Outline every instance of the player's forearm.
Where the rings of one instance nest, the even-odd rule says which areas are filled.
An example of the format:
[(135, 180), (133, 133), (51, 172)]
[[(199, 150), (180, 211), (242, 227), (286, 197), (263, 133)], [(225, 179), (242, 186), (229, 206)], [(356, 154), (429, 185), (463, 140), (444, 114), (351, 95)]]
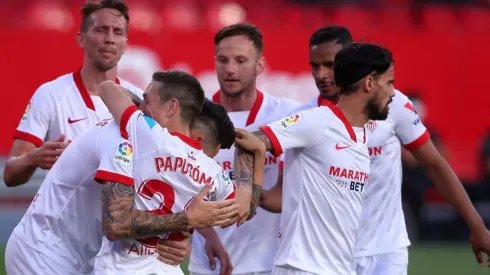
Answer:
[(483, 221), (471, 202), (462, 184), (454, 172), (445, 160), (441, 158), (440, 162), (429, 165), (424, 165), (424, 169), (436, 188), (451, 204), (465, 220), (472, 231), (480, 228), (485, 228)]
[(263, 188), (264, 167), (265, 163), (264, 160), (266, 156), (265, 153), (265, 145), (263, 150), (256, 151), (254, 157), (253, 176), (253, 181), (251, 198), (250, 207), (250, 214), (249, 219), (253, 217), (256, 213), (256, 210), (259, 205), (260, 198)]
[(104, 81), (99, 85), (100, 89), (100, 96), (102, 100), (107, 107), (110, 112), (113, 116), (114, 120), (119, 124), (122, 116), (122, 115), (126, 109), (134, 104), (131, 98), (124, 88), (111, 81)]
[(197, 231), (206, 239), (210, 239), (219, 238), (214, 228), (212, 227), (207, 227), (209, 228), (197, 229)]
[(103, 187), (102, 192), (102, 221), (103, 231), (106, 237), (111, 241), (128, 238), (145, 238), (172, 232), (187, 230), (191, 228), (186, 212), (163, 215), (158, 215), (139, 210), (133, 208), (134, 196), (134, 189), (133, 187), (113, 182), (106, 182)]
[(270, 212), (275, 213), (281, 213), (282, 211), (282, 185), (278, 185), (276, 184), (275, 186), (268, 190), (264, 190), (261, 195), (259, 206), (264, 209)]
[(25, 154), (21, 156), (13, 156), (9, 157), (6, 163), (3, 176), (6, 186), (11, 187), (22, 185), (26, 183), (30, 180), (34, 173), (37, 167), (35, 163), (29, 155), (30, 154)]

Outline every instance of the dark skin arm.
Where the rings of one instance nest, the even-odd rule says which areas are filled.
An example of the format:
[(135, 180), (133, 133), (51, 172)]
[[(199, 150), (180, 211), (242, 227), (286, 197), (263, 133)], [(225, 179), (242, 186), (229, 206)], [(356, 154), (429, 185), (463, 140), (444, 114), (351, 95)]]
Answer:
[(274, 213), (282, 213), (282, 198), (283, 176), (283, 170), (279, 168), (279, 171), (276, 185), (274, 185), (271, 189), (263, 191), (260, 198), (259, 206), (268, 211)]
[(187, 211), (173, 214), (160, 215), (153, 214), (146, 211), (137, 210), (133, 208), (134, 196), (134, 188), (126, 185), (114, 182), (104, 182), (102, 189), (102, 225), (105, 236), (111, 241), (128, 238), (143, 238), (155, 236), (171, 232), (182, 231), (194, 228), (205, 228), (213, 226), (221, 226), (227, 224), (231, 219), (235, 217), (238, 211), (238, 207), (234, 200), (230, 200), (214, 202), (207, 202), (203, 200), (204, 196), (209, 192), (210, 186), (205, 186), (190, 204)]
[[(483, 252), (490, 256), (490, 234), (484, 224), (482, 219), (475, 209), (459, 179), (444, 158), (438, 152), (433, 143), (430, 140), (417, 149), (411, 151), (412, 154), (427, 174), (439, 192), (443, 195), (465, 220), (471, 231), (471, 244), (478, 262), (483, 266)], [(488, 263), (490, 268), (490, 257)]]

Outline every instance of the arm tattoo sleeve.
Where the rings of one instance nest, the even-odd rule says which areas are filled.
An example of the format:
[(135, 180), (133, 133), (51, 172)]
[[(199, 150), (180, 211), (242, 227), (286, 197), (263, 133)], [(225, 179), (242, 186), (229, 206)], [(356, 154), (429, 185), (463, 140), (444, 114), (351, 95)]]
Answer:
[(234, 161), (235, 165), (234, 171), (235, 175), (235, 182), (237, 186), (246, 185), (251, 186), (253, 182), (253, 168), (254, 154), (241, 148), (237, 147), (235, 151), (235, 157)]
[(108, 238), (112, 240), (127, 238), (141, 238), (154, 236), (171, 232), (187, 230), (189, 227), (187, 214), (184, 212), (174, 214), (160, 215), (153, 214), (146, 211), (137, 210), (133, 208), (134, 196), (134, 188), (129, 186), (113, 182), (107, 182), (103, 185), (102, 194), (102, 222), (103, 230)]
[(263, 188), (261, 185), (253, 184), (252, 189), (251, 201), (250, 210), (250, 214), (248, 218), (249, 219), (250, 219), (256, 214), (256, 210), (259, 204), (260, 197), (262, 192)]
[(267, 135), (261, 130), (258, 130), (252, 133), (257, 137), (264, 143), (266, 147), (266, 151), (273, 153), (273, 148), (272, 143)]
[[(235, 167), (234, 171), (235, 175), (235, 181), (237, 185), (252, 185), (253, 181), (253, 167), (254, 153), (244, 150), (243, 148), (237, 147), (235, 151), (235, 160), (234, 158)], [(272, 144), (270, 140), (267, 136), (261, 129), (252, 133), (259, 138), (265, 145), (267, 151), (272, 152), (273, 148)]]

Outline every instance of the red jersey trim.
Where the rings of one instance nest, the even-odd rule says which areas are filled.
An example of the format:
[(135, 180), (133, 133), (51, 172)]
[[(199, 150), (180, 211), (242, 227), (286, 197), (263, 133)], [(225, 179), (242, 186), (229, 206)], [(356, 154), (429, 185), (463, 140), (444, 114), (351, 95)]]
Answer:
[(202, 148), (202, 143), (189, 137), (184, 135), (184, 134), (177, 132), (171, 132), (170, 134), (179, 138), (185, 143), (190, 146), (198, 150), (201, 150)]
[(38, 147), (41, 147), (43, 144), (43, 140), (42, 140), (36, 136), (29, 133), (17, 130), (16, 130), (14, 134), (14, 139), (18, 139), (27, 141), (32, 143)]
[(348, 132), (350, 137), (353, 141), (357, 143), (357, 139), (354, 131), (351, 124), (348, 121), (343, 113), (338, 107), (328, 100), (323, 100), (321, 104), (321, 106), (325, 106), (329, 107), (334, 114), (341, 120)]
[(93, 179), (99, 183), (103, 183), (104, 181), (108, 181), (115, 182), (129, 186), (134, 187), (134, 183), (133, 178), (123, 175), (112, 172), (102, 170), (98, 170)]
[[(84, 84), (81, 76), (81, 72), (82, 68), (80, 68), (80, 69), (72, 74), (73, 76), (74, 81), (87, 108), (88, 108), (95, 111), (95, 107), (89, 93)], [(120, 80), (116, 76), (115, 82), (120, 85)]]
[(129, 136), (126, 129), (128, 123), (130, 118), (138, 109), (135, 105), (131, 105), (133, 106), (129, 106), (123, 113), (121, 117), (120, 126), (120, 130), (121, 136), (127, 139), (129, 139)]
[(225, 198), (225, 200), (235, 199), (233, 198), (235, 198), (236, 188), (236, 187), (233, 183), (233, 189), (232, 193)]
[(282, 148), (278, 139), (274, 133), (269, 126), (262, 126), (258, 128), (263, 131), (267, 136), (271, 142), (272, 144), (273, 153), (276, 157), (280, 156), (283, 152)]
[(324, 99), (320, 96), (318, 96), (317, 101), (318, 107), (322, 106), (322, 104), (323, 100), (327, 100), (325, 99)]
[[(246, 121), (246, 126), (248, 126), (254, 123), (257, 115), (259, 111), (264, 99), (264, 95), (261, 91), (257, 90), (257, 96), (255, 101), (250, 110), (250, 112)], [(217, 91), (212, 97), (213, 102), (220, 104), (221, 104), (220, 95), (220, 91)]]
[(428, 141), (430, 140), (430, 135), (427, 129), (421, 136), (414, 141), (408, 144), (404, 145), (404, 147), (408, 150), (414, 150), (419, 148), (423, 145)]
[(284, 169), (284, 161), (280, 161), (279, 165), (279, 169)]

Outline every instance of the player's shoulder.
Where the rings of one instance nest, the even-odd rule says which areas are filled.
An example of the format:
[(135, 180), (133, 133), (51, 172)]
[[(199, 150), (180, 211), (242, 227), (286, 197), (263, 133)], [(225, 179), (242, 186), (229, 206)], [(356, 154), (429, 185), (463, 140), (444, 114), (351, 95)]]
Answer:
[(391, 105), (396, 106), (396, 107), (403, 106), (410, 102), (409, 98), (403, 93), (400, 91), (396, 89), (394, 91), (394, 96), (392, 99)]
[(41, 84), (35, 92), (33, 97), (40, 98), (47, 98), (55, 96), (59, 96), (61, 94), (65, 93), (74, 85), (75, 85), (72, 72), (61, 76), (53, 80)]
[(294, 109), (293, 109), (291, 113), (301, 112), (302, 111), (313, 108), (318, 107), (318, 98), (316, 97), (309, 101), (298, 106)]
[(283, 97), (278, 97), (267, 94), (264, 93), (264, 103), (267, 108), (274, 109), (278, 108), (282, 108), (285, 110), (291, 110), (301, 105), (300, 103), (296, 101), (289, 98)]
[(143, 97), (143, 90), (140, 88), (129, 82), (123, 79), (119, 78), (118, 77), (121, 86), (129, 90), (142, 99)]

